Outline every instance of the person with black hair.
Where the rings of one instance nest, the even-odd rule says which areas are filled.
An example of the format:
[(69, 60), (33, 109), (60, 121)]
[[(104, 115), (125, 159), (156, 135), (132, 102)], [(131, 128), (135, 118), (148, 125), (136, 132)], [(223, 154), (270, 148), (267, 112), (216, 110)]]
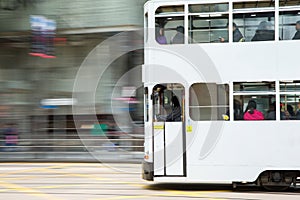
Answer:
[(295, 118), (296, 120), (300, 120), (300, 100), (297, 105), (297, 110), (295, 114)]
[(295, 26), (296, 30), (296, 32), (293, 38), (291, 39), (295, 40), (299, 40), (300, 38), (300, 20), (298, 21), (297, 21)]
[(184, 27), (182, 26), (177, 26), (176, 30), (177, 32), (173, 38), (171, 40), (171, 44), (184, 44)]
[[(242, 34), (236, 24), (237, 23), (233, 23), (233, 30), (232, 28), (233, 32), (233, 42), (244, 42), (245, 40), (244, 36)], [(220, 38), (220, 42), (228, 42), (228, 40), (223, 39), (225, 38)], [(229, 24), (226, 25), (229, 26)]]
[(244, 114), (244, 120), (264, 120), (264, 116), (262, 112), (261, 112), (256, 109), (257, 107), (257, 105), (255, 101), (251, 99), (252, 100), (249, 100), (247, 108)]
[(170, 112), (167, 116), (157, 115), (157, 119), (160, 121), (175, 122), (177, 122), (182, 121), (181, 114), (182, 116), (181, 112), (182, 112), (180, 104), (178, 98), (175, 96), (173, 96), (171, 100), (172, 104), (172, 109), (171, 114)]

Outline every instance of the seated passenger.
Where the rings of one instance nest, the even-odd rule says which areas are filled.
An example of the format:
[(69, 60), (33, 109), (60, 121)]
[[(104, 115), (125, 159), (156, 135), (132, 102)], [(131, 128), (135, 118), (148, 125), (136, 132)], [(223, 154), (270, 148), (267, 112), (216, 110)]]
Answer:
[[(234, 120), (243, 120), (243, 112), (242, 110), (240, 101), (236, 99), (234, 99)], [(229, 118), (230, 114), (229, 109), (226, 113), (226, 115), (223, 115), (223, 119), (227, 121), (231, 118)]]
[(287, 105), (286, 114), (288, 118), (288, 119), (293, 120), (291, 119), (295, 119), (295, 113), (293, 107), (291, 105)]
[(171, 40), (171, 44), (184, 44), (184, 27), (182, 26), (178, 26), (176, 29), (177, 32)]
[[(245, 39), (235, 23), (233, 23), (233, 42), (244, 42), (245, 40)], [(220, 42), (228, 42), (228, 40), (223, 39), (225, 38), (220, 38)], [(229, 26), (228, 24), (227, 26)], [(229, 30), (229, 27), (228, 28)]]
[(266, 120), (276, 120), (276, 104), (274, 101), (271, 105), (270, 103), (269, 109), (266, 116)]
[(167, 44), (167, 40), (165, 36), (164, 35), (164, 29), (161, 27), (156, 27), (156, 41), (160, 44)]
[(296, 32), (293, 38), (291, 39), (295, 40), (299, 40), (300, 38), (300, 20), (296, 22), (296, 27), (295, 25), (296, 31)]
[(300, 100), (297, 105), (298, 108), (296, 114), (295, 113), (295, 118), (296, 120), (300, 120)]
[(158, 115), (157, 114), (157, 119), (160, 121), (175, 122), (182, 121), (181, 116), (181, 108), (178, 98), (175, 96), (173, 96), (171, 100), (172, 104), (172, 109), (171, 113), (166, 116)]
[[(276, 102), (273, 102), (270, 106), (266, 116), (265, 119), (268, 120), (276, 120)], [(288, 111), (285, 112), (281, 111), (280, 111), (280, 119), (283, 120), (287, 120), (289, 115), (288, 113), (287, 115)], [(282, 111), (283, 105), (284, 104), (280, 104), (280, 107)]]
[(244, 114), (244, 120), (264, 120), (264, 118), (263, 113), (257, 110), (256, 109), (257, 105), (255, 101), (254, 100), (250, 100), (248, 103), (248, 105), (245, 113)]
[(240, 101), (239, 101), (236, 99), (234, 99), (234, 120), (242, 120), (243, 118), (243, 113)]
[(254, 36), (251, 41), (271, 41), (275, 39), (275, 32), (272, 28), (273, 26), (270, 22), (264, 21), (262, 21), (259, 25)]

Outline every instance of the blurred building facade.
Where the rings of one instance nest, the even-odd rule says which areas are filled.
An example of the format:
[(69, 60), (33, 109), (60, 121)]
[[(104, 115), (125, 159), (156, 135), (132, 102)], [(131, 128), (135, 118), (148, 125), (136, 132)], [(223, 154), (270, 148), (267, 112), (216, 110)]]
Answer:
[[(146, 0), (77, 0), (73, 1), (47, 0), (0, 0), (0, 103), (1, 145), (5, 151), (6, 141), (4, 130), (7, 126), (14, 126), (18, 131), (18, 139), (16, 152), (33, 150), (37, 152), (48, 151), (83, 151), (82, 143), (76, 133), (72, 115), (72, 105), (59, 106), (54, 108), (42, 106), (40, 102), (44, 99), (68, 99), (72, 98), (74, 82), (78, 70), (83, 62), (92, 50), (103, 41), (112, 36), (123, 31), (133, 31), (143, 26), (143, 5)], [(95, 96), (98, 119), (111, 118), (110, 98), (116, 82), (128, 71), (135, 66), (143, 63), (142, 51), (135, 51), (118, 58), (106, 69), (103, 77), (100, 81)], [(56, 39), (54, 43), (56, 59), (45, 59), (29, 55), (31, 44), (30, 15), (40, 15), (56, 21), (57, 25)], [(129, 33), (123, 41), (128, 45), (140, 44), (142, 40)], [(135, 114), (136, 120), (142, 119), (142, 113)], [(107, 54), (114, 54), (113, 50), (107, 47)], [(88, 108), (83, 115), (89, 116)], [(130, 82), (124, 83), (124, 86), (130, 86)], [(93, 124), (87, 120), (86, 125)], [(68, 149), (68, 145), (75, 147)], [(138, 77), (135, 81), (140, 81)]]

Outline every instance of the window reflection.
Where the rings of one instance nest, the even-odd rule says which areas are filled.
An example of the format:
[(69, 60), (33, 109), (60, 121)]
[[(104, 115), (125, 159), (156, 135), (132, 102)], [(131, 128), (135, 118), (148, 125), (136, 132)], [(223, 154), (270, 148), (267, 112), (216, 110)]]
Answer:
[(229, 86), (226, 84), (204, 83), (196, 83), (191, 86), (190, 91), (190, 116), (192, 120), (199, 121), (224, 120), (229, 120)]

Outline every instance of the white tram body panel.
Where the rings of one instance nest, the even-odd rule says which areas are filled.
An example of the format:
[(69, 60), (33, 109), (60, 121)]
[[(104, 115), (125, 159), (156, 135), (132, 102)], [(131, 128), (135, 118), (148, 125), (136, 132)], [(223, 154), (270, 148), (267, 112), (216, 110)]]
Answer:
[[(150, 119), (145, 121), (145, 162), (153, 164), (153, 180), (159, 182), (231, 183), (236, 182), (253, 182), (257, 180), (260, 174), (266, 171), (300, 171), (300, 161), (299, 157), (300, 147), (300, 121), (294, 120), (280, 120), (280, 105), (277, 105), (277, 120), (249, 121), (233, 121), (233, 82), (252, 82), (275, 81), (277, 89), (280, 81), (291, 80), (300, 80), (300, 62), (299, 58), (300, 40), (279, 41), (247, 42), (238, 43), (188, 44), (186, 39), (185, 44), (171, 45), (161, 45), (156, 42), (151, 30), (155, 28), (154, 13), (159, 6), (166, 5), (173, 5), (175, 1), (150, 1), (145, 6), (145, 12), (148, 18), (148, 37), (145, 46), (145, 63), (143, 70), (144, 85), (148, 88), (150, 96), (156, 84), (180, 83), (184, 89), (183, 120), (180, 124), (173, 123), (156, 122), (154, 118), (154, 109), (153, 96), (148, 99), (146, 112)], [(223, 83), (229, 85), (229, 105), (230, 121), (195, 121), (190, 116), (190, 87), (196, 83)], [(176, 1), (176, 5), (191, 3), (213, 3), (219, 1)], [(280, 96), (278, 89), (274, 94), (276, 100), (280, 102)], [(229, 17), (229, 24), (233, 19)]]

